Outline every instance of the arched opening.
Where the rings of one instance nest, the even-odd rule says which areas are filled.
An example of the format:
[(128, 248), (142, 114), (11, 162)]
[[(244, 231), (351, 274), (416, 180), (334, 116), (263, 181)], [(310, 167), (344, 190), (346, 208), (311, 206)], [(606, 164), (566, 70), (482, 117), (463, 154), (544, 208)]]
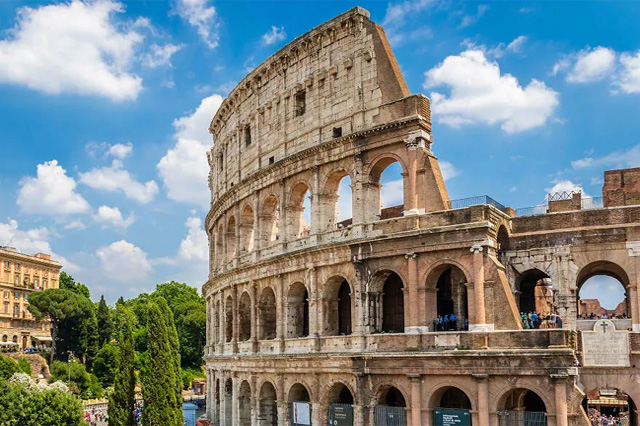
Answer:
[(216, 234), (216, 263), (218, 267), (222, 266), (225, 262), (224, 239), (224, 230), (223, 225), (221, 222), (218, 227), (218, 231)]
[[(342, 383), (335, 383), (330, 389), (327, 396), (328, 408), (328, 425), (342, 425), (349, 426), (353, 425), (353, 410), (354, 398), (348, 387)], [(348, 421), (350, 418), (351, 422)]]
[(501, 426), (546, 426), (547, 422), (546, 407), (541, 397), (534, 392), (523, 388), (517, 388), (509, 391), (501, 398), (498, 404), (498, 413)]
[(374, 425), (379, 426), (396, 425), (403, 426), (407, 426), (406, 405), (406, 400), (402, 393), (395, 387), (391, 386), (385, 386), (380, 390), (375, 407), (375, 412)]
[(582, 403), (583, 415), (587, 417), (592, 426), (601, 426), (610, 424), (615, 425), (619, 424), (633, 426), (638, 426), (638, 409), (633, 399), (626, 393), (618, 388), (598, 388), (588, 391)]
[(289, 391), (288, 400), (290, 404), (290, 414), (291, 420), (290, 424), (297, 425), (311, 425), (311, 413), (310, 396), (306, 387), (299, 383), (295, 383)]
[(352, 332), (352, 318), (351, 311), (352, 307), (351, 300), (351, 289), (348, 282), (343, 278), (339, 276), (330, 279), (325, 286), (326, 298), (326, 324), (325, 335), (350, 335)]
[(368, 208), (374, 211), (374, 216), (378, 219), (387, 219), (402, 216), (404, 209), (404, 181), (402, 165), (393, 157), (386, 157), (377, 161), (371, 170), (369, 178), (370, 180), (370, 202)]
[(258, 426), (278, 426), (277, 401), (277, 396), (275, 388), (271, 382), (265, 382), (261, 387), (259, 396), (258, 415)]
[(226, 238), (227, 242), (227, 259), (230, 260), (235, 257), (236, 249), (236, 220), (234, 216), (231, 216), (228, 222)]
[(510, 249), (510, 245), (509, 234), (506, 227), (504, 225), (500, 225), (497, 234), (496, 238), (498, 247), (497, 246), (498, 253), (502, 253), (507, 251)]
[(228, 296), (226, 300), (225, 307), (225, 342), (231, 342), (233, 338), (233, 300), (231, 296)]
[(222, 415), (222, 414), (220, 410), (221, 405), (220, 384), (220, 380), (216, 378), (215, 382), (214, 397), (215, 409), (214, 407), (215, 416), (218, 420), (218, 424), (222, 424), (220, 422)]
[(325, 192), (321, 198), (322, 210), (327, 214), (325, 226), (329, 230), (343, 228), (352, 225), (352, 197), (351, 178), (347, 172), (343, 170), (339, 170), (330, 174), (325, 187)]
[(309, 335), (309, 300), (308, 292), (305, 285), (299, 282), (298, 282), (291, 285), (287, 297), (287, 308), (286, 329), (288, 338), (292, 338), (305, 337)]
[(2, 336), (2, 342), (6, 342), (8, 341), (8, 337), (6, 334)]
[(457, 266), (444, 264), (438, 267), (429, 274), (427, 285), (431, 288), (435, 287), (436, 291), (435, 295), (436, 301), (436, 317), (434, 320), (434, 330), (439, 331), (447, 331), (466, 330), (468, 327), (468, 317), (467, 286), (466, 288), (467, 279), (463, 271)]
[(260, 340), (274, 339), (276, 336), (276, 300), (275, 295), (271, 287), (266, 287), (262, 292), (258, 307), (259, 316), (258, 331)]
[(232, 392), (233, 386), (232, 379), (228, 378), (225, 382), (224, 391), (224, 420), (225, 426), (233, 426), (233, 390)]
[[(628, 289), (629, 280), (625, 271), (619, 266), (610, 262), (602, 262), (591, 263), (578, 274), (578, 292), (577, 313), (579, 319), (592, 320), (607, 318), (617, 320), (625, 320), (631, 317), (631, 310), (629, 304)], [(617, 321), (616, 328), (620, 329), (621, 321)]]
[(269, 195), (264, 202), (262, 210), (262, 223), (260, 228), (262, 235), (261, 239), (263, 246), (267, 246), (276, 242), (279, 240), (279, 205), (277, 197), (274, 195)]
[(439, 392), (440, 396), (437, 399), (436, 407), (443, 408), (449, 408), (456, 409), (469, 410), (472, 408), (470, 399), (469, 398), (464, 391), (456, 387), (446, 387)]
[(404, 305), (403, 282), (399, 275), (393, 272), (389, 272), (385, 280), (382, 289), (382, 324), (381, 331), (391, 333), (404, 333)]
[(239, 329), (239, 341), (248, 341), (251, 337), (251, 300), (249, 295), (247, 292), (243, 292), (242, 296), (240, 297), (240, 301), (238, 309)]
[(251, 425), (251, 413), (252, 409), (251, 396), (251, 389), (249, 383), (245, 380), (241, 383), (238, 394), (239, 418), (239, 425)]
[(241, 219), (241, 248), (240, 248), (242, 252), (249, 252), (253, 250), (254, 240), (254, 213), (253, 208), (249, 205), (245, 205), (242, 212)]
[(290, 227), (289, 225), (290, 234), (292, 238), (300, 238), (308, 236), (311, 230), (311, 193), (309, 187), (304, 183), (300, 182), (293, 187), (290, 200), (290, 208), (287, 213), (289, 216)]
[(516, 280), (516, 298), (520, 312), (523, 328), (528, 329), (546, 327), (550, 327), (551, 316), (554, 312), (552, 283), (548, 275), (538, 269), (531, 269), (518, 276)]
[(221, 343), (222, 337), (221, 339), (220, 330), (220, 317), (222, 314), (220, 307), (220, 302), (218, 301), (217, 300), (214, 318), (214, 342), (212, 343)]

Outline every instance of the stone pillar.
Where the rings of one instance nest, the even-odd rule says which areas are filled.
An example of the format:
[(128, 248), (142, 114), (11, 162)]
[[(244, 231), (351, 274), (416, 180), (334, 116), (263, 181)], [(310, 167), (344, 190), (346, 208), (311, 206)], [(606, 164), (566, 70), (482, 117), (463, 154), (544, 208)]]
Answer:
[(232, 348), (232, 352), (237, 354), (238, 350), (239, 324), (238, 311), (238, 304), (239, 302), (237, 294), (237, 286), (234, 285), (232, 289)]
[(478, 426), (489, 426), (489, 400), (488, 379), (488, 375), (484, 374), (475, 374), (472, 376), (476, 379), (477, 385), (477, 396), (478, 422)]
[(291, 422), (290, 415), (289, 403), (285, 401), (277, 401), (278, 426), (290, 426)]
[(253, 245), (254, 251), (258, 251), (261, 247), (261, 222), (260, 217), (261, 219), (260, 210), (261, 208), (258, 191), (254, 191), (254, 241)]
[(258, 335), (257, 331), (258, 309), (258, 298), (257, 285), (255, 281), (252, 281), (251, 284), (252, 301), (251, 302), (251, 333), (252, 351), (255, 353), (258, 349)]
[(420, 374), (410, 374), (406, 376), (408, 377), (411, 383), (411, 415), (410, 426), (422, 426), (422, 410), (421, 401), (422, 397), (421, 392), (421, 383), (422, 379)]
[(319, 201), (320, 186), (319, 181), (319, 170), (317, 166), (313, 168), (313, 188), (310, 188), (311, 192), (311, 205), (310, 218), (311, 222), (310, 227), (310, 234), (317, 234), (322, 231), (321, 226), (322, 218), (325, 214), (325, 210), (321, 208)]
[(280, 212), (279, 223), (279, 240), (283, 245), (283, 251), (289, 235), (290, 230), (287, 226), (288, 220), (287, 215), (288, 205), (289, 201), (286, 196), (286, 187), (284, 179), (279, 180), (280, 190), (280, 195), (279, 208)]
[(408, 280), (407, 286), (408, 290), (408, 307), (407, 316), (405, 320), (405, 333), (419, 333), (422, 331), (421, 322), (419, 316), (418, 293), (417, 258), (417, 253), (411, 253), (404, 255), (407, 260)]
[(361, 151), (353, 156), (355, 167), (355, 172), (353, 176), (351, 176), (352, 182), (351, 186), (352, 190), (352, 224), (360, 224), (366, 221), (365, 212), (367, 201), (366, 192), (363, 183), (364, 178), (363, 171), (363, 156)]
[(328, 405), (324, 403), (316, 402), (311, 402), (311, 425), (326, 425), (328, 422), (327, 415)]
[(323, 299), (319, 293), (319, 289), (317, 283), (317, 270), (314, 268), (308, 268), (308, 274), (309, 308), (309, 335), (314, 338), (314, 347), (316, 351), (319, 350), (320, 343), (319, 338), (322, 328), (323, 323), (323, 318), (321, 306)]
[(240, 416), (239, 415), (239, 380), (236, 376), (232, 376), (232, 402), (233, 406), (232, 413), (232, 420), (231, 425), (238, 425)]
[(220, 397), (220, 401), (219, 422), (220, 426), (226, 426), (228, 422), (227, 423), (226, 416), (226, 403), (227, 401), (225, 391), (225, 383), (226, 379), (224, 374), (220, 374), (219, 386), (218, 390)]
[(629, 292), (631, 312), (629, 313), (632, 319), (632, 331), (636, 332), (640, 331), (640, 319), (638, 313), (638, 294), (636, 285), (629, 285)]
[(556, 417), (556, 426), (568, 426), (567, 394), (566, 390), (567, 378), (568, 378), (566, 374), (554, 374), (550, 376), (555, 382), (555, 395)]
[(404, 193), (404, 215), (419, 214), (417, 199), (417, 159), (418, 141), (414, 138), (409, 138), (404, 141), (407, 148), (407, 154), (408, 158), (407, 162), (406, 179), (405, 178), (406, 186)]
[(473, 316), (469, 326), (469, 331), (488, 331), (493, 330), (493, 324), (486, 324), (485, 303), (484, 280), (484, 263), (483, 246), (476, 243), (470, 250), (473, 254)]
[(278, 275), (274, 278), (278, 281), (276, 287), (276, 292), (277, 296), (276, 303), (276, 338), (280, 343), (280, 352), (282, 353), (284, 350), (284, 342), (286, 330), (285, 331), (286, 311), (286, 297), (285, 293), (286, 291), (283, 283), (283, 279), (281, 275)]

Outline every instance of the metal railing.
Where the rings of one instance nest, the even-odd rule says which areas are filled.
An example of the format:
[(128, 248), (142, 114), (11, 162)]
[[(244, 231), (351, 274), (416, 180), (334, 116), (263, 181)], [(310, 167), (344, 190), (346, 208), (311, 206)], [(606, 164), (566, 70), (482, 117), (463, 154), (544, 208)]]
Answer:
[(449, 203), (449, 209), (457, 209), (464, 208), (476, 205), (490, 205), (496, 208), (501, 211), (506, 213), (506, 207), (492, 198), (486, 195), (476, 196), (467, 198), (452, 200)]
[(499, 426), (547, 426), (547, 418), (546, 413), (542, 412), (514, 411), (498, 411), (499, 421)]

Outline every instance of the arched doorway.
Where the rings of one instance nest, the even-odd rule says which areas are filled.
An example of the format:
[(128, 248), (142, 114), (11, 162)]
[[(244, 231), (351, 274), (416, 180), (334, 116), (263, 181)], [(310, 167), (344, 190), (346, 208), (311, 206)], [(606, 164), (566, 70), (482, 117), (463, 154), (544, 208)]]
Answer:
[(454, 386), (448, 386), (437, 391), (432, 398), (432, 406), (435, 407), (434, 412), (434, 426), (442, 426), (454, 423), (460, 426), (471, 426), (471, 416), (470, 411), (472, 408), (471, 401), (464, 391)]
[(262, 247), (266, 247), (273, 244), (279, 240), (279, 205), (277, 197), (274, 195), (269, 195), (264, 202), (262, 210), (262, 222), (260, 225)]
[(233, 300), (231, 296), (228, 296), (226, 300), (225, 307), (225, 342), (231, 342), (233, 338)]
[(348, 387), (342, 383), (335, 383), (330, 389), (328, 395), (328, 425), (353, 426), (353, 410), (354, 398)]
[(631, 317), (631, 310), (629, 306), (628, 287), (629, 280), (625, 271), (617, 265), (610, 262), (594, 262), (583, 269), (578, 276), (578, 319), (598, 319), (602, 318), (623, 319)]
[(546, 406), (541, 397), (533, 391), (522, 388), (517, 388), (509, 391), (501, 398), (498, 404), (498, 413), (500, 426), (547, 426), (547, 411)]
[(467, 279), (462, 270), (458, 266), (444, 264), (439, 266), (430, 273), (427, 279), (427, 286), (436, 290), (435, 296), (436, 300), (436, 317), (433, 322), (433, 329), (436, 331), (450, 331), (463, 330), (467, 328), (468, 320), (467, 286), (466, 288)]
[[(531, 269), (516, 277), (516, 286), (517, 296), (516, 298), (521, 316), (525, 315), (528, 321), (530, 315), (535, 313), (537, 317), (541, 315), (548, 315), (554, 312), (552, 284), (549, 276), (538, 269)], [(539, 328), (540, 324), (529, 322), (528, 324), (523, 323), (523, 328)]]
[(381, 220), (402, 216), (404, 209), (404, 181), (402, 165), (393, 157), (385, 157), (378, 160), (371, 169), (369, 177), (368, 194), (368, 205), (366, 210), (370, 212), (368, 215), (368, 221)]
[(239, 425), (251, 425), (252, 410), (251, 395), (251, 389), (249, 383), (245, 380), (241, 383), (238, 394), (239, 418)]
[(309, 296), (305, 285), (299, 282), (298, 282), (291, 285), (287, 297), (287, 308), (286, 327), (287, 337), (290, 338), (305, 337), (309, 335)]
[(464, 391), (456, 387), (448, 387), (442, 390), (437, 407), (443, 408), (464, 409), (470, 410), (472, 408), (470, 400)]
[(259, 316), (258, 331), (259, 339), (262, 340), (274, 339), (276, 336), (276, 300), (275, 295), (271, 287), (266, 287), (262, 292), (258, 308)]
[(608, 424), (609, 418), (612, 418), (614, 426), (619, 420), (622, 425), (638, 426), (638, 409), (633, 399), (626, 393), (620, 389), (606, 387), (608, 388), (598, 388), (587, 391), (586, 396), (581, 404), (585, 414), (592, 426), (599, 426), (603, 424)]
[(286, 423), (294, 426), (301, 425), (311, 425), (311, 411), (310, 396), (307, 388), (303, 384), (297, 383), (290, 388), (288, 400), (290, 404), (290, 422)]
[(238, 337), (240, 341), (245, 341), (250, 340), (251, 336), (251, 324), (252, 320), (251, 315), (251, 300), (249, 294), (245, 291), (240, 298), (240, 301), (238, 309), (238, 313), (239, 327), (238, 331), (239, 335)]
[(325, 307), (326, 311), (326, 319), (325, 334), (330, 336), (333, 335), (350, 335), (352, 332), (352, 313), (351, 288), (348, 282), (344, 278), (337, 276), (328, 280), (325, 286), (326, 298), (326, 303)]
[(292, 188), (289, 209), (287, 213), (289, 221), (289, 225), (287, 234), (292, 238), (301, 238), (309, 235), (311, 228), (311, 193), (309, 187), (304, 183), (300, 182)]
[(324, 193), (320, 198), (320, 212), (326, 212), (327, 217), (322, 219), (326, 226), (327, 230), (340, 229), (352, 225), (352, 196), (351, 179), (348, 173), (344, 170), (339, 170), (330, 174), (325, 185)]
[(388, 272), (382, 275), (386, 275), (382, 289), (382, 312), (381, 331), (391, 333), (404, 333), (404, 289), (403, 282), (399, 275), (393, 272)]
[(376, 404), (374, 411), (374, 426), (384, 426), (393, 425), (406, 426), (407, 424), (406, 405), (406, 400), (403, 394), (396, 387), (390, 386), (385, 386), (380, 389)]
[(271, 382), (265, 382), (261, 387), (259, 396), (258, 415), (258, 426), (278, 426), (277, 400), (277, 396), (275, 388)]
[(497, 249), (499, 254), (502, 254), (510, 249), (510, 245), (509, 234), (506, 227), (504, 225), (500, 225), (496, 236), (497, 244), (498, 244)]
[(241, 219), (241, 252), (250, 252), (253, 250), (254, 240), (254, 213), (253, 208), (249, 205), (245, 205), (242, 212)]

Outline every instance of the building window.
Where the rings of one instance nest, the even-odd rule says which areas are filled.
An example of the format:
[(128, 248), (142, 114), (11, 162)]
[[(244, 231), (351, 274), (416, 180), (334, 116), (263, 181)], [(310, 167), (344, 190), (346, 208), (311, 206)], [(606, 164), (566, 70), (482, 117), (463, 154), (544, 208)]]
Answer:
[(29, 277), (25, 277), (24, 281), (24, 285), (27, 286), (28, 286), (30, 281)]
[(306, 93), (305, 91), (301, 91), (297, 93), (296, 92), (294, 99), (295, 104), (294, 105), (295, 109), (294, 110), (294, 115), (297, 116), (295, 117), (304, 115), (306, 111)]
[(9, 261), (5, 261), (5, 270), (8, 270), (6, 271), (10, 270), (10, 263)]
[(25, 293), (24, 295), (24, 299), (27, 300), (28, 300), (28, 294)]
[(43, 288), (46, 289), (47, 289), (47, 280), (45, 279), (43, 279)]
[(9, 313), (9, 302), (5, 302), (4, 305), (4, 313), (7, 314)]
[(9, 299), (10, 295), (9, 297), (9, 291), (5, 291), (4, 293), (4, 297), (5, 299)]
[(333, 129), (333, 136), (334, 138), (338, 138), (342, 136), (342, 127), (336, 127), (334, 128)]
[(274, 164), (275, 161), (275, 157), (273, 156), (272, 155), (269, 159), (269, 165), (270, 165)]
[(15, 316), (19, 315), (20, 309), (20, 305), (18, 304), (14, 304), (13, 308), (13, 312), (14, 316)]
[(34, 285), (37, 290), (39, 287), (39, 280), (36, 276), (36, 278), (34, 278)]
[(14, 299), (19, 299), (20, 297), (20, 293), (18, 292), (14, 292)]
[(18, 263), (16, 263), (15, 266), (16, 271), (19, 271), (20, 269), (20, 264)]
[(14, 283), (17, 287), (20, 283), (20, 275), (18, 274), (16, 274), (14, 278)]
[(251, 145), (252, 141), (251, 134), (251, 129), (250, 125), (246, 125), (248, 126), (245, 126), (244, 131), (245, 144), (247, 147)]

